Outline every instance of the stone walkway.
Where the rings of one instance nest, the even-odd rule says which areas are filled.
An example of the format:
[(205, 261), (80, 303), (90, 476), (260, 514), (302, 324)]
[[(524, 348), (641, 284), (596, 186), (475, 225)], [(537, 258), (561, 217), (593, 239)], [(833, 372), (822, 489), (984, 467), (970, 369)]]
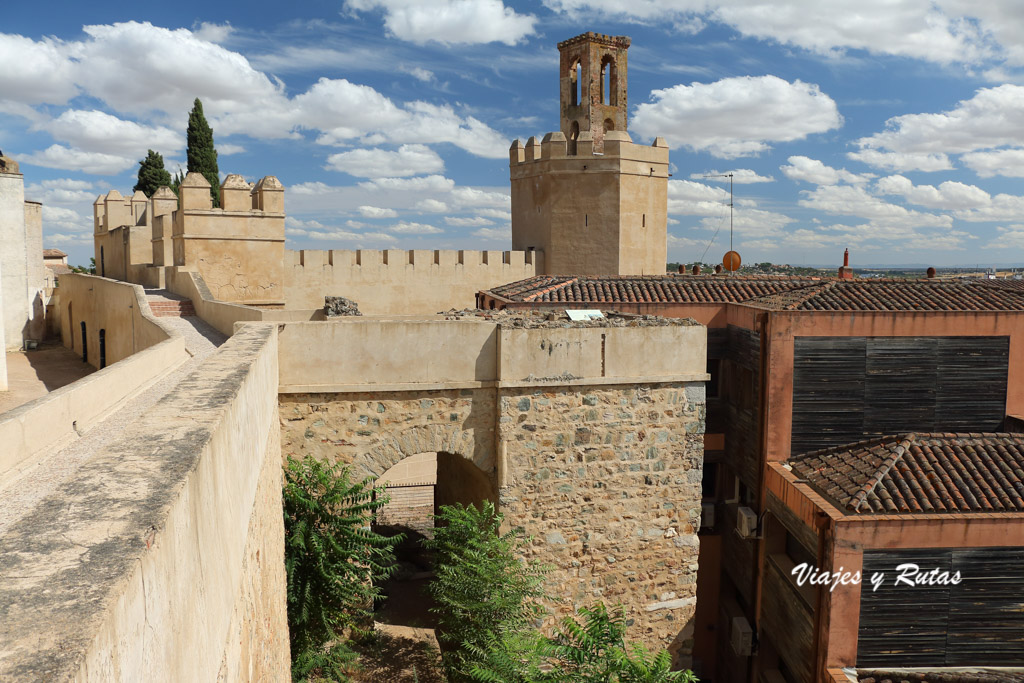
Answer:
[(6, 354), (8, 381), (8, 391), (0, 391), (0, 414), (26, 403), (73, 382), (95, 371), (93, 367), (83, 362), (80, 354), (63, 347), (58, 339), (41, 345), (37, 350), (12, 352)]
[(186, 348), (193, 357), (178, 369), (157, 382), (85, 433), (83, 437), (59, 451), (43, 459), (0, 491), (3, 503), (0, 507), (0, 536), (4, 535), (9, 527), (34, 507), (36, 503), (54, 491), (59, 484), (73, 476), (75, 472), (106, 444), (113, 440), (126, 426), (146, 412), (183, 379), (204, 359), (226, 341), (226, 337), (197, 317), (161, 318), (161, 323), (179, 331), (184, 336)]

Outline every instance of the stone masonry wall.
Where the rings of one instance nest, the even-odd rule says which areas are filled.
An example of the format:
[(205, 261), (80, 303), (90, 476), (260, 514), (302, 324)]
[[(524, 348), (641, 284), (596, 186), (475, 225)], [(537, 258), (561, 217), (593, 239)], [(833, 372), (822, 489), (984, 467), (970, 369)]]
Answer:
[(671, 647), (678, 663), (687, 664), (691, 650), (697, 566), (705, 405), (703, 383), (460, 389), (421, 391), (281, 395), (282, 454), (301, 457), (308, 452), (326, 461), (351, 463), (354, 477), (379, 476), (405, 457), (431, 451), (452, 453), (473, 463), (498, 488), (499, 504), (510, 525), (521, 526), (533, 537), (529, 555), (553, 567), (548, 580), (549, 593), (562, 601), (552, 601), (547, 625), (600, 599), (610, 606), (624, 604), (630, 625), (628, 636), (652, 647)]
[(549, 575), (549, 594), (565, 598), (548, 622), (601, 599), (609, 606), (625, 605), (630, 638), (641, 640), (651, 647), (670, 646), (678, 662), (687, 663), (692, 647), (692, 623), (695, 607), (698, 537), (703, 456), (704, 392), (703, 383), (642, 386), (593, 386), (577, 388), (502, 390), (500, 422), (501, 436), (507, 445), (508, 485), (501, 490), (501, 506), (511, 523), (523, 526), (533, 538), (532, 556), (558, 568)]

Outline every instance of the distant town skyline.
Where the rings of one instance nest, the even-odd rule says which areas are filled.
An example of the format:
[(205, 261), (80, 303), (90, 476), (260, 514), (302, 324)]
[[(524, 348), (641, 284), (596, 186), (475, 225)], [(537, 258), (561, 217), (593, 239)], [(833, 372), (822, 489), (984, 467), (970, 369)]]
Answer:
[(132, 8), (129, 13), (109, 2), (47, 10), (45, 5), (7, 4), (0, 13), (0, 124), (0, 149), (21, 163), (27, 199), (44, 202), (44, 245), (65, 250), (71, 264), (85, 264), (92, 253), (91, 203), (110, 188), (129, 193), (147, 148), (162, 153), (171, 174), (184, 167), (185, 124), (194, 97), (202, 98), (220, 152), (220, 170), (254, 180), (272, 173), (286, 186), (287, 236), (290, 249), (510, 249), (507, 150), (510, 142), (558, 129), (557, 42), (589, 30), (629, 37), (629, 129), (634, 141), (648, 143), (658, 134), (670, 143), (673, 178), (669, 182), (669, 261), (718, 261), (729, 245), (728, 180), (707, 175), (735, 174), (735, 245), (746, 263), (839, 264), (848, 246), (853, 267), (914, 263), (939, 266), (1024, 264), (1024, 50), (1014, 38), (1024, 33), (1024, 18), (1008, 0), (973, 6), (958, 0), (905, 2), (773, 3), (754, 0), (718, 5), (686, 0), (503, 2), (499, 0), (356, 0), (276, 5), (179, 3)]

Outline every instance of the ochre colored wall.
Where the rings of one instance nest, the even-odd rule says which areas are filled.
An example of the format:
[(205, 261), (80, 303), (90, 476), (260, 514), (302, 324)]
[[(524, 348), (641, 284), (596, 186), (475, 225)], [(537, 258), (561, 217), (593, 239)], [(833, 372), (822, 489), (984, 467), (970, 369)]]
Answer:
[(284, 296), (288, 308), (323, 308), (325, 295), (344, 296), (356, 302), (363, 315), (405, 314), (428, 315), (453, 308), (474, 308), (476, 292), (543, 273), (543, 255), (538, 252), (509, 251), (395, 250), (345, 250), (317, 251), (284, 251)]

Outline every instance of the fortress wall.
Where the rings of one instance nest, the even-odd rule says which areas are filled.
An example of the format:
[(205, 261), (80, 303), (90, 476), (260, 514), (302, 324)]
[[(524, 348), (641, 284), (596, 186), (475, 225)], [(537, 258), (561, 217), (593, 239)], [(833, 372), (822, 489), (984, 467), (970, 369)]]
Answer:
[(510, 526), (522, 526), (532, 538), (528, 556), (554, 566), (548, 578), (548, 627), (577, 608), (600, 599), (610, 606), (623, 603), (632, 622), (628, 635), (651, 646), (670, 647), (683, 664), (692, 650), (705, 416), (706, 330), (703, 326), (514, 328), (476, 317), (459, 320), (341, 319), (324, 324), (292, 323), (280, 330), (282, 454), (351, 464), (354, 478), (379, 477), (408, 456), (437, 451), (437, 494), (463, 502), (496, 499)]
[(0, 539), (0, 652), (0, 679), (100, 681), (119, 680), (285, 680), (290, 677), (286, 615), (277, 388), (277, 345), (274, 325), (251, 325), (240, 331), (142, 418), (135, 422)]
[[(29, 468), (40, 458), (69, 443), (146, 388), (188, 360), (183, 339), (176, 332), (164, 328), (149, 314), (141, 287), (87, 275), (67, 274), (61, 276), (60, 314), (65, 345), (69, 343), (69, 327), (75, 326), (75, 350), (81, 353), (79, 322), (86, 319), (91, 363), (98, 357), (98, 331), (103, 324), (110, 330), (107, 352), (108, 367), (5, 413), (0, 422), (0, 487), (7, 485)], [(70, 325), (67, 319), (69, 307), (74, 320)]]
[(289, 308), (322, 308), (325, 295), (340, 295), (356, 301), (363, 315), (413, 314), (427, 315), (454, 308), (474, 308), (476, 292), (543, 273), (543, 255), (539, 252), (509, 251), (429, 250), (341, 250), (321, 251), (285, 251), (285, 298)]

